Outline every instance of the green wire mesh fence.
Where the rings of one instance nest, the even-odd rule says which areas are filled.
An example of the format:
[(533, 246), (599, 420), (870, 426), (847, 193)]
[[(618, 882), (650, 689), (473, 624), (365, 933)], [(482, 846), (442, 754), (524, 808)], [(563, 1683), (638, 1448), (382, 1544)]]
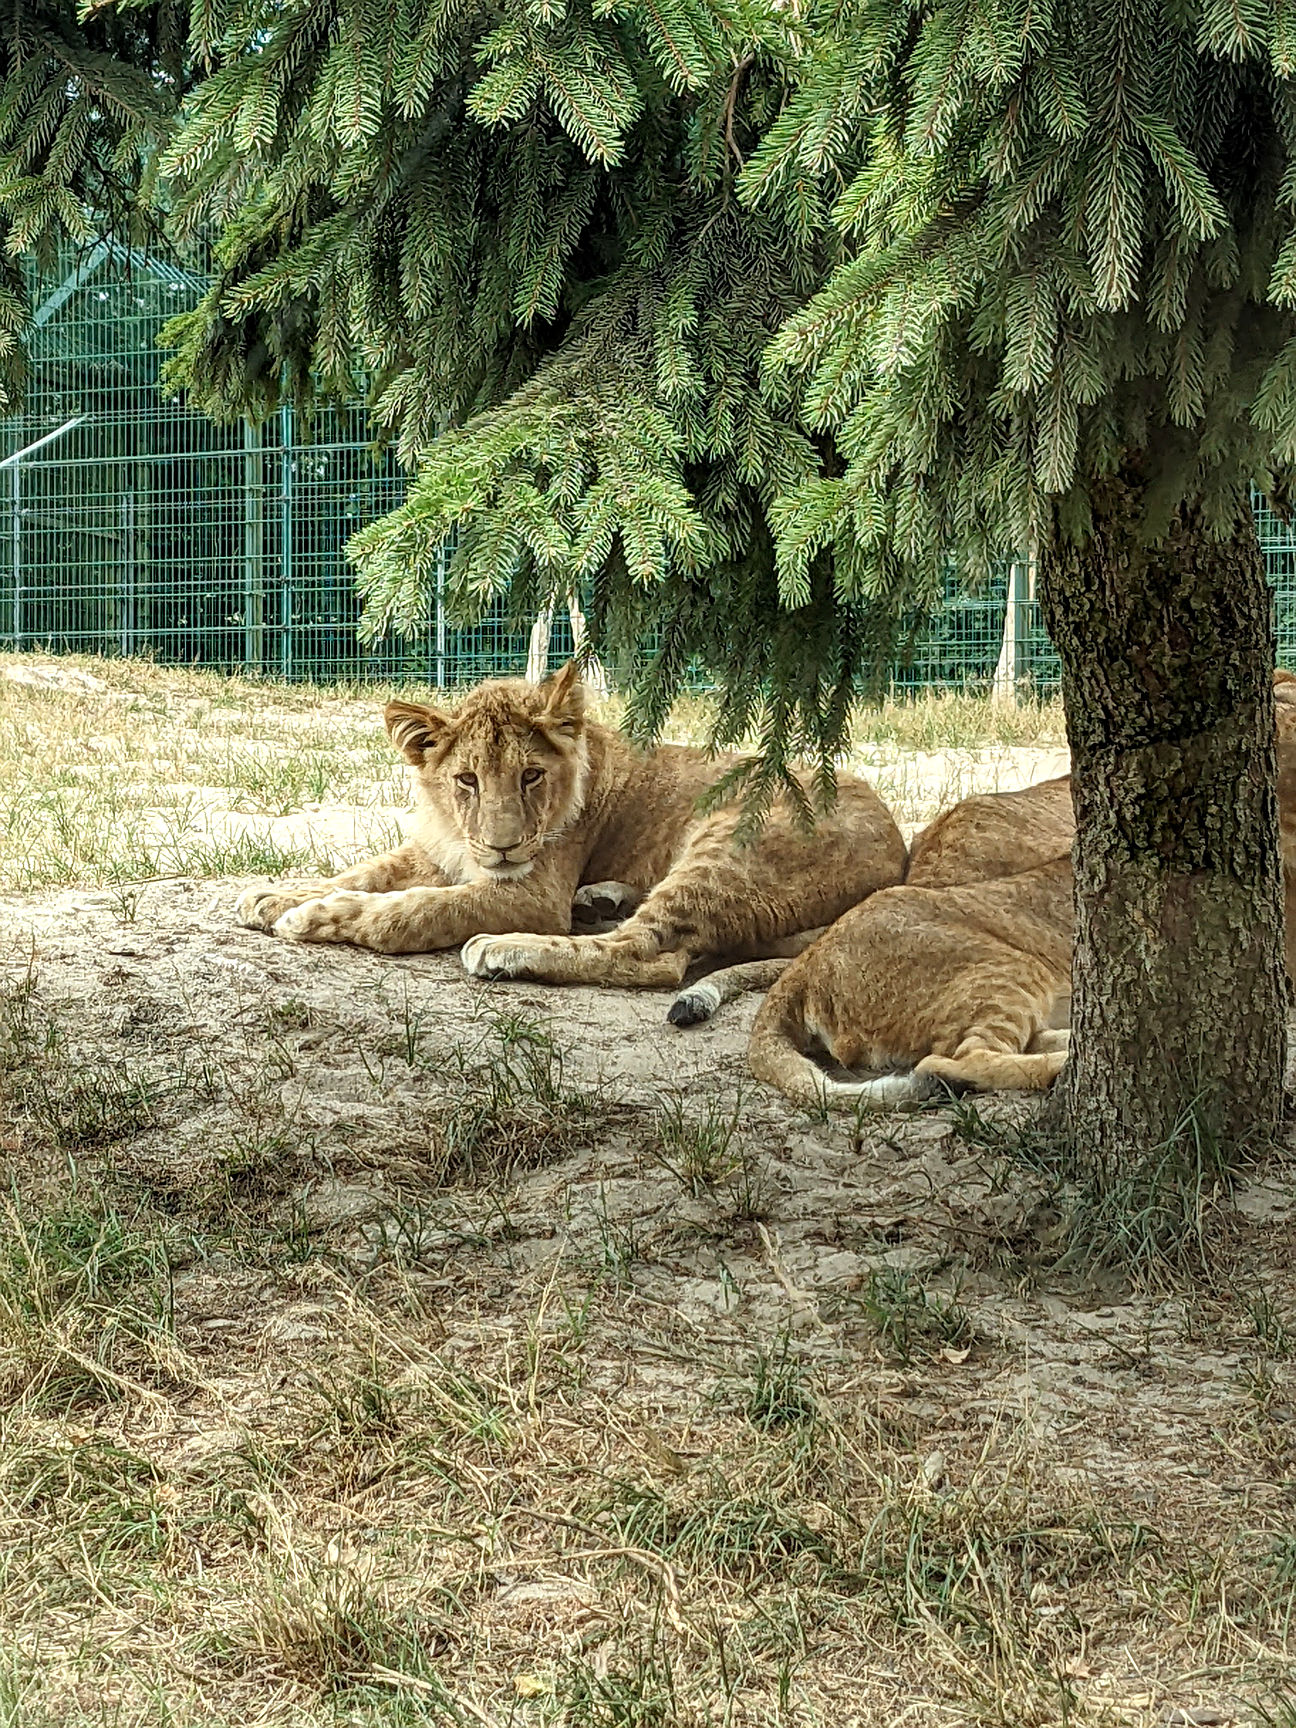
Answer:
[[(322, 412), (307, 430), (287, 408), (261, 428), (218, 426), (159, 394), (158, 331), (168, 317), (194, 303), (202, 278), (153, 255), (145, 259), (108, 240), (67, 261), (57, 280), (36, 287), (31, 380), (25, 412), (4, 423), (0, 483), (0, 648), (149, 655), (161, 661), (303, 679), (412, 677), (451, 686), (525, 661), (528, 633), (508, 629), (502, 606), (471, 631), (447, 629), (444, 616), (418, 641), (367, 651), (356, 642), (359, 607), (343, 548), (355, 530), (397, 504), (405, 481), (393, 461), (375, 455), (361, 410)], [(556, 619), (551, 648), (555, 659), (571, 642)]]
[[(375, 454), (360, 410), (326, 410), (307, 430), (287, 408), (260, 429), (218, 426), (159, 394), (157, 332), (168, 317), (193, 304), (203, 285), (201, 276), (155, 254), (145, 257), (107, 240), (65, 259), (57, 274), (35, 285), (31, 385), (25, 412), (4, 423), (0, 478), (0, 649), (149, 655), (159, 661), (297, 679), (412, 679), (449, 687), (525, 666), (530, 632), (510, 621), (502, 603), (471, 630), (452, 627), (439, 600), (431, 627), (416, 641), (365, 649), (357, 642), (358, 605), (343, 547), (355, 530), (397, 504), (405, 481), (393, 460)], [(973, 596), (951, 579), (944, 605), (894, 670), (898, 691), (1024, 682), (1045, 690), (1057, 682), (1057, 666), (1020, 566)], [(1273, 589), (1281, 660), (1296, 663), (1296, 534), (1262, 507), (1258, 521)], [(559, 607), (549, 639), (548, 664), (558, 664), (573, 647), (570, 620)]]

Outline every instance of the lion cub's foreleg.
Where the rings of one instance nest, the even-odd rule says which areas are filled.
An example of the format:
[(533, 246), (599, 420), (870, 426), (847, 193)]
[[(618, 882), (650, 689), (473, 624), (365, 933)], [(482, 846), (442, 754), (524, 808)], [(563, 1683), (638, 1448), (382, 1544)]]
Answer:
[(571, 887), (564, 884), (556, 894), (531, 893), (515, 880), (496, 883), (474, 883), (444, 887), (416, 887), (389, 893), (338, 891), (305, 901), (283, 913), (272, 927), (275, 935), (300, 941), (351, 945), (389, 954), (434, 952), (458, 946), (475, 933), (506, 930), (521, 921), (540, 931), (562, 931), (570, 928)]
[(431, 887), (447, 885), (449, 879), (415, 846), (407, 843), (394, 851), (349, 868), (333, 878), (254, 887), (241, 894), (236, 907), (237, 921), (247, 927), (269, 931), (291, 909), (332, 894), (350, 891), (378, 894), (399, 892), (415, 885)]

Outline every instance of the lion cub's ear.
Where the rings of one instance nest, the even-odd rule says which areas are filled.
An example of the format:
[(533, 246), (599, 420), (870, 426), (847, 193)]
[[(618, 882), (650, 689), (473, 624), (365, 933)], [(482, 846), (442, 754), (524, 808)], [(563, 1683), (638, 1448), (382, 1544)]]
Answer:
[(390, 739), (412, 765), (422, 765), (425, 751), (437, 745), (451, 718), (443, 712), (427, 706), (394, 700), (388, 703), (384, 711), (385, 726)]
[(574, 733), (579, 731), (584, 721), (585, 695), (576, 661), (570, 661), (556, 673), (544, 681), (538, 689), (543, 701), (540, 723), (549, 729)]

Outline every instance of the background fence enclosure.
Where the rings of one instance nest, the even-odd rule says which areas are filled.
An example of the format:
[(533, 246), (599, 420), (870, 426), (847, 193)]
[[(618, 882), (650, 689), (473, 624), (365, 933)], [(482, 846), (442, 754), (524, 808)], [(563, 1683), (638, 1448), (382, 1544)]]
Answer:
[[(397, 504), (405, 481), (393, 461), (375, 458), (362, 410), (326, 412), (305, 437), (287, 408), (262, 429), (218, 426), (158, 393), (158, 331), (168, 317), (195, 302), (203, 278), (158, 256), (142, 257), (109, 240), (65, 259), (55, 276), (35, 283), (31, 386), (25, 413), (4, 423), (0, 483), (0, 648), (152, 655), (156, 660), (300, 679), (408, 678), (449, 686), (520, 669), (527, 659), (528, 631), (510, 625), (502, 602), (474, 629), (449, 628), (439, 601), (430, 630), (417, 641), (364, 650), (357, 643), (358, 605), (343, 547), (355, 530)], [(945, 605), (894, 672), (896, 686), (907, 689), (988, 683), (997, 673), (1048, 688), (1058, 668), (1019, 568), (972, 597), (951, 581)], [(1274, 595), (1280, 660), (1296, 664), (1296, 534), (1261, 509), (1259, 527)], [(550, 640), (551, 664), (571, 652), (570, 622), (560, 608)]]

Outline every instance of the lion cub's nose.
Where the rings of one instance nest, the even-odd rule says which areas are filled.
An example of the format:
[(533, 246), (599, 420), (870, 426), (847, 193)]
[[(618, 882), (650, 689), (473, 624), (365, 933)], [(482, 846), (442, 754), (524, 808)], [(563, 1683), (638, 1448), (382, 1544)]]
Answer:
[(487, 849), (495, 855), (492, 862), (502, 864), (518, 861), (510, 857), (512, 853), (520, 849), (523, 843), (518, 839), (509, 842), (489, 841), (484, 842)]

